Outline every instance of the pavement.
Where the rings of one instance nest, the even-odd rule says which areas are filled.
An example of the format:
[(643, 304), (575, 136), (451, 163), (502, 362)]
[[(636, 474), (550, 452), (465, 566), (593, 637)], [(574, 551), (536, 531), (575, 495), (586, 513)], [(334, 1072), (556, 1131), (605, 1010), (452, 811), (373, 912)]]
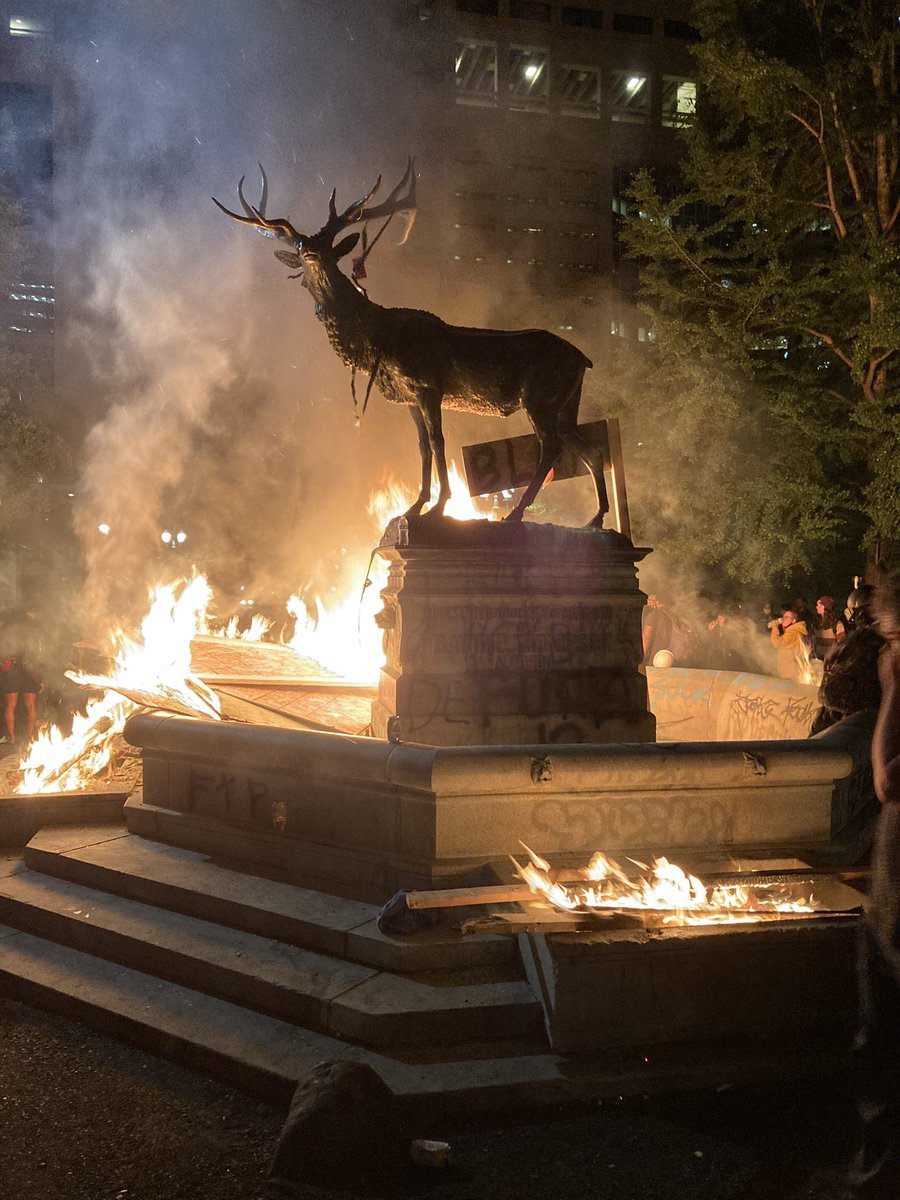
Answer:
[[(855, 1122), (842, 1079), (833, 1078), (817, 1084), (742, 1087), (738, 1085), (661, 1097), (616, 1100), (537, 1117), (521, 1114), (498, 1125), (421, 1130), (422, 1136), (447, 1139), (454, 1149), (451, 1168), (416, 1172), (402, 1189), (384, 1192), (373, 1183), (368, 1195), (416, 1200), (792, 1200), (840, 1200), (846, 1163), (852, 1153)], [(285, 1113), (61, 1017), (0, 998), (0, 1195), (6, 1200), (273, 1200), (286, 1194), (265, 1185), (266, 1172)], [(324, 1200), (342, 1193), (300, 1185), (293, 1194), (297, 1200)]]

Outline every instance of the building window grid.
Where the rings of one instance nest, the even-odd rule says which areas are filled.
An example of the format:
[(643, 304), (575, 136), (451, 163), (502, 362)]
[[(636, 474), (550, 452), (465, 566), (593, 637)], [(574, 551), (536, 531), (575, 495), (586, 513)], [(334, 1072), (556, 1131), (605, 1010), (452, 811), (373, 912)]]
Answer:
[[(604, 26), (604, 10), (589, 4), (562, 4), (558, 20), (562, 25), (585, 30), (602, 30)], [(653, 16), (617, 10), (613, 14), (613, 32), (645, 38), (652, 37), (657, 28)], [(552, 4), (538, 0), (508, 0), (508, 12), (511, 19), (539, 23), (555, 23)], [(496, 18), (501, 16), (500, 0), (455, 0), (455, 11), (464, 16)], [(662, 36), (668, 40), (695, 42), (699, 40), (698, 31), (690, 22), (666, 17), (662, 21)], [(15, 36), (48, 36), (52, 31), (48, 21), (18, 18), (10, 19), (10, 35)]]
[(563, 24), (582, 29), (594, 29), (598, 30), (603, 28), (603, 14), (602, 10), (573, 5), (563, 5), (561, 12), (561, 20)]
[[(600, 115), (600, 66), (567, 63), (551, 64), (549, 48), (514, 45), (510, 47), (508, 85), (511, 107), (524, 100), (530, 108), (558, 103), (563, 115), (583, 115), (587, 111)], [(650, 74), (645, 72), (620, 70), (612, 72), (612, 120), (646, 122), (650, 114)], [(666, 76), (662, 80), (663, 124), (680, 124), (689, 121), (696, 95), (694, 83), (682, 77)], [(549, 201), (541, 186), (501, 192), (459, 189), (455, 194), (459, 198), (547, 205)], [(475, 64), (475, 75), (479, 75), (480, 97), (499, 95), (496, 43), (469, 42), (467, 48), (482, 47), (482, 61)], [(523, 236), (525, 232), (555, 235), (574, 249), (576, 238), (595, 243), (600, 234), (593, 228), (564, 228), (555, 230), (540, 226), (507, 226), (507, 232)], [(559, 206), (595, 212), (601, 210), (605, 203), (583, 193), (559, 196)], [(600, 264), (580, 261), (559, 261), (556, 267), (567, 272), (600, 273)], [(507, 265), (546, 266), (543, 260), (506, 256)], [(453, 255), (455, 261), (470, 261), (480, 265), (489, 261), (485, 255)], [(631, 332), (626, 321), (615, 321), (614, 336), (628, 337)], [(652, 331), (639, 327), (633, 330), (640, 340), (654, 341)], [(581, 17), (575, 17), (576, 6), (564, 6), (571, 19), (563, 22), (574, 25)], [(613, 198), (613, 211), (624, 211), (627, 205)], [(600, 10), (577, 9), (579, 13), (595, 13), (602, 23)], [(461, 80), (458, 62), (457, 83)], [(667, 27), (665, 36), (673, 36)]]
[(654, 30), (654, 24), (653, 17), (648, 15), (631, 13), (623, 11), (615, 11), (613, 17), (613, 32), (622, 33), (633, 36), (652, 37)]
[[(546, 113), (556, 108), (565, 116), (597, 118), (601, 116), (601, 67), (580, 63), (552, 63), (549, 48), (513, 44), (508, 48), (507, 105), (514, 110)], [(458, 43), (455, 64), (456, 99), (458, 104), (485, 107), (496, 107), (499, 100), (497, 42), (468, 40)], [(648, 123), (651, 113), (651, 75), (646, 71), (618, 69), (611, 72), (611, 119), (617, 122)], [(681, 125), (690, 122), (696, 98), (696, 84), (682, 76), (664, 76), (662, 124)]]
[(552, 5), (544, 0), (510, 0), (510, 15), (512, 19), (535, 22), (549, 23), (551, 19)]

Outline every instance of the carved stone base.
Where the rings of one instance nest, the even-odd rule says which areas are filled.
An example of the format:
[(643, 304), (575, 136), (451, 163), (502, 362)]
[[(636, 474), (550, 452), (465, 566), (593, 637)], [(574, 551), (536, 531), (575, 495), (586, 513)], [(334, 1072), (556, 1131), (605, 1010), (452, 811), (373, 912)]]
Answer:
[(382, 546), (378, 553), (391, 564), (379, 623), (385, 631), (386, 659), (371, 716), (374, 736), (433, 745), (511, 745), (558, 743), (652, 742), (655, 737), (655, 720), (648, 707), (646, 679), (640, 671), (642, 595), (634, 565), (648, 553), (614, 531), (424, 517), (410, 519), (408, 544)]

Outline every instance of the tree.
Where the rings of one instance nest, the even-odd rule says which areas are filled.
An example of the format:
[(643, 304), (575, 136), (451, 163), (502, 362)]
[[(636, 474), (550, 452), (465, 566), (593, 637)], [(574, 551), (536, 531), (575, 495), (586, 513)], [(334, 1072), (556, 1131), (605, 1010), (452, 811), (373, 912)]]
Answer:
[(630, 253), (642, 261), (641, 293), (653, 316), (658, 351), (639, 368), (646, 410), (643, 428), (653, 479), (653, 455), (700, 483), (709, 496), (668, 514), (657, 505), (658, 530), (740, 580), (758, 580), (763, 566), (782, 576), (846, 545), (900, 544), (900, 321), (897, 52), (900, 5), (869, 0), (703, 0), (696, 6), (698, 95), (697, 117), (683, 132), (685, 156), (674, 195), (645, 172), (636, 177), (623, 236)]

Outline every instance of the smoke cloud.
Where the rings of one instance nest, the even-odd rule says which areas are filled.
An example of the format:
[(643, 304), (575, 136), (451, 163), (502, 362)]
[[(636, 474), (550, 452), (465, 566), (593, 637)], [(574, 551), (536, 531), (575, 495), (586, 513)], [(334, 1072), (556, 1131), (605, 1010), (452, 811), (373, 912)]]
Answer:
[[(345, 205), (384, 173), (387, 189), (402, 172), (406, 154), (428, 145), (430, 113), (411, 99), (418, 91), (417, 68), (389, 50), (398, 30), (363, 1), (252, 4), (131, 0), (118, 6), (97, 5), (78, 45), (66, 49), (65, 111), (58, 117), (63, 151), (57, 165), (57, 272), (79, 318), (65, 324), (70, 336), (59, 352), (59, 388), (89, 424), (74, 517), (86, 567), (83, 620), (92, 627), (143, 610), (146, 585), (195, 565), (228, 592), (286, 595), (311, 581), (315, 591), (358, 584), (360, 566), (378, 535), (365, 511), (369, 492), (386, 473), (417, 480), (416, 438), (407, 414), (374, 398), (360, 430), (354, 424), (348, 370), (336, 359), (299, 283), (271, 255), (272, 244), (228, 221), (210, 202), (211, 194), (235, 208), (237, 179), (246, 173), (248, 197), (256, 196), (256, 159), (264, 161), (270, 181), (270, 211), (314, 232), (325, 220), (332, 186)], [(478, 324), (488, 296), (455, 292), (455, 313), (432, 303), (448, 292), (416, 230), (412, 244), (399, 248), (386, 235), (370, 261), (370, 293), (381, 302), (439, 308), (444, 315)], [(436, 214), (442, 199), (430, 186), (426, 154), (419, 200)], [(178, 529), (187, 537), (174, 552), (160, 535)], [(490, 422), (479, 422), (475, 438), (491, 437)]]

